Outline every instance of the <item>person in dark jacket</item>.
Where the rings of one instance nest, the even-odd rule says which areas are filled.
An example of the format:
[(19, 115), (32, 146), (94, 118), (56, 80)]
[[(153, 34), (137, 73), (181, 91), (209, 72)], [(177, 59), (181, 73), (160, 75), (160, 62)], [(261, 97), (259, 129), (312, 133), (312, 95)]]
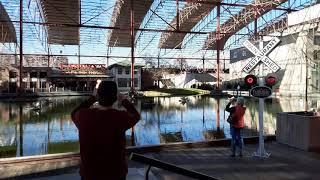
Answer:
[[(92, 96), (77, 107), (72, 113), (72, 119), (79, 131), (80, 152), (81, 158), (80, 175), (83, 180), (125, 180), (128, 171), (125, 148), (126, 144), (125, 132), (136, 124), (140, 118), (140, 113), (134, 108), (133, 104), (119, 95), (117, 97), (117, 86), (115, 82), (111, 81), (103, 81), (99, 84), (98, 80), (96, 85), (97, 95)], [(117, 101), (127, 110), (123, 111), (115, 109), (111, 106)], [(99, 105), (95, 106), (91, 106), (98, 100)]]
[(236, 105), (232, 107), (230, 107), (235, 100), (235, 98), (230, 101), (227, 105), (226, 107), (226, 111), (229, 112), (232, 119), (231, 118), (230, 128), (230, 132), (232, 137), (231, 144), (231, 148), (232, 152), (231, 157), (235, 157), (236, 149), (237, 145), (239, 148), (239, 156), (242, 157), (243, 155), (243, 142), (242, 133), (244, 126), (244, 116), (246, 108), (245, 106), (244, 108), (244, 98), (242, 97), (238, 97), (236, 100)]

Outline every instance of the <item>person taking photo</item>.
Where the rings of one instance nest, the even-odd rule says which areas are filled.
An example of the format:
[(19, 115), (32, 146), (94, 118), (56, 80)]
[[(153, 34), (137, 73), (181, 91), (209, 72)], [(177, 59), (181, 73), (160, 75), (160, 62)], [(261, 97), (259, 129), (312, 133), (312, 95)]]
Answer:
[[(229, 118), (228, 116), (228, 121), (230, 124), (230, 133), (232, 138), (231, 141), (231, 150), (232, 152), (231, 157), (235, 157), (236, 153), (236, 149), (238, 146), (239, 150), (239, 156), (242, 157), (243, 155), (243, 140), (242, 133), (244, 126), (244, 116), (246, 108), (245, 106), (244, 108), (244, 99), (243, 97), (240, 97), (236, 98), (232, 98), (228, 104), (227, 103), (226, 108), (225, 110), (230, 113)], [(231, 105), (235, 105), (233, 106), (231, 108)]]
[[(113, 180), (125, 180), (127, 175), (128, 169), (126, 159), (126, 154), (125, 150), (126, 142), (125, 133), (128, 129), (133, 127), (140, 119), (140, 114), (129, 100), (118, 95), (116, 82), (111, 81), (98, 81), (93, 95), (74, 109), (71, 115), (79, 133), (80, 151), (81, 158), (80, 173), (82, 180), (104, 180), (108, 179)], [(115, 109), (111, 106), (117, 101), (127, 110), (123, 111)], [(91, 106), (97, 101), (98, 101), (98, 106)]]

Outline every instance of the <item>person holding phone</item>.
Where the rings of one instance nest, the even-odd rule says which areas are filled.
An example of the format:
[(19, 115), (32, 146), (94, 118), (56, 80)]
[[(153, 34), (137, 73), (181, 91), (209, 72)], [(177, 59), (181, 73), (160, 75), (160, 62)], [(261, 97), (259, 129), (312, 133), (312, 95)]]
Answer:
[[(125, 157), (125, 149), (126, 143), (125, 134), (126, 130), (133, 127), (140, 119), (140, 115), (131, 102), (121, 95), (118, 95), (116, 82), (110, 81), (99, 81), (98, 79), (93, 95), (74, 109), (71, 115), (72, 119), (79, 131), (80, 153), (81, 157), (80, 174), (82, 180), (103, 180), (107, 179), (118, 180), (125, 180), (128, 170), (127, 163)], [(117, 101), (127, 110), (123, 111), (115, 109), (111, 106)], [(97, 101), (98, 101), (98, 106), (91, 106)]]
[(236, 149), (238, 146), (239, 150), (239, 156), (242, 157), (243, 155), (243, 140), (242, 133), (244, 126), (244, 116), (246, 108), (245, 106), (244, 108), (244, 99), (243, 97), (240, 97), (236, 98), (232, 98), (226, 106), (226, 111), (230, 113), (228, 119), (230, 118), (230, 121), (228, 121), (230, 124), (230, 133), (232, 138), (231, 141), (231, 150), (232, 152), (231, 157), (235, 157)]

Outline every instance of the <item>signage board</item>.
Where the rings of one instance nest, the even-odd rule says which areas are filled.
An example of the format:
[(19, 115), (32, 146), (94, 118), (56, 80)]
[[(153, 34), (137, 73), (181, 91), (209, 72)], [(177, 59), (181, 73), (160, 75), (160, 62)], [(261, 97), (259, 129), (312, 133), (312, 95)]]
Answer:
[(230, 50), (230, 64), (246, 59), (254, 57), (254, 53), (253, 55), (247, 48), (243, 47), (239, 48), (238, 48)]
[(61, 72), (59, 73), (63, 74), (80, 75), (105, 75), (106, 73), (106, 65), (104, 64), (67, 64), (62, 64), (60, 67)]
[(261, 61), (270, 68), (273, 72), (276, 72), (281, 68), (267, 56), (276, 46), (280, 41), (280, 39), (276, 38), (272, 38), (268, 43), (262, 50), (260, 50), (253, 45), (250, 41), (246, 40), (243, 44), (247, 49), (255, 55), (243, 69), (244, 72), (249, 73), (258, 65), (260, 61)]
[(39, 80), (36, 78), (31, 78), (31, 82), (37, 82)]
[(272, 89), (268, 87), (264, 86), (257, 86), (255, 87), (250, 90), (250, 94), (255, 97), (260, 98), (264, 98), (269, 97), (272, 93)]
[(60, 68), (63, 69), (100, 69), (104, 68), (105, 70), (106, 66), (105, 64), (61, 64)]
[(280, 68), (277, 64), (268, 57), (266, 56), (265, 56), (261, 58), (261, 61), (270, 68), (273, 72), (277, 72)]

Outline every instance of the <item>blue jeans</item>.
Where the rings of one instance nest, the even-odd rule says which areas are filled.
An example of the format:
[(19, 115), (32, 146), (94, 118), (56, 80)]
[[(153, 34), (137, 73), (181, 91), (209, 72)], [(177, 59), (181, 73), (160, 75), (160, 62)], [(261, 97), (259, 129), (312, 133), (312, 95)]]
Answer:
[(242, 135), (243, 133), (243, 129), (241, 128), (236, 128), (230, 125), (230, 132), (232, 137), (231, 142), (231, 146), (232, 154), (235, 155), (237, 145), (239, 148), (239, 154), (242, 155), (243, 143), (243, 139)]

